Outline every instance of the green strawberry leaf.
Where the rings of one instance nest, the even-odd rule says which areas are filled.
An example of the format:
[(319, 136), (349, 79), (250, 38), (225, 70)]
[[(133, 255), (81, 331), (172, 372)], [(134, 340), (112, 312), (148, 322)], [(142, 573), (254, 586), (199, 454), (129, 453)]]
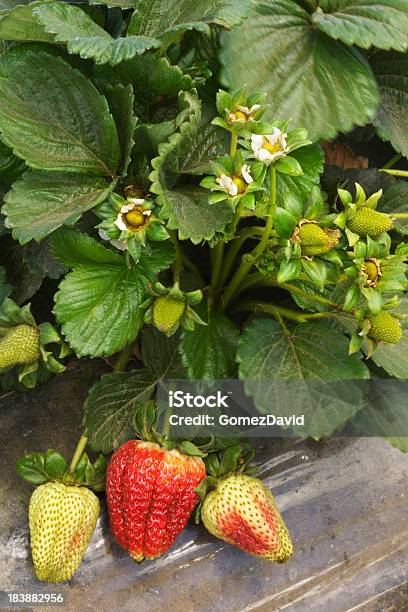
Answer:
[(45, 239), (38, 243), (33, 241), (22, 247), (15, 249), (12, 254), (13, 274), (11, 279), (15, 287), (13, 292), (13, 296), (16, 302), (20, 304), (24, 303), (34, 295), (40, 288), (45, 278), (58, 279), (65, 271), (65, 267), (56, 261), (51, 254), (50, 243), (49, 239)]
[(224, 130), (212, 125), (201, 121), (194, 139), (185, 153), (183, 157), (179, 160), (178, 169), (179, 174), (201, 175), (206, 173), (210, 174), (212, 171), (210, 162), (220, 156), (225, 154), (229, 146), (228, 137), (228, 133)]
[(391, 142), (396, 151), (401, 152), (404, 156), (408, 156), (408, 85), (406, 76), (408, 69), (408, 55), (399, 53), (381, 53), (375, 54), (371, 63), (380, 91), (380, 103), (373, 122), (381, 138)]
[(142, 361), (145, 367), (153, 372), (157, 377), (161, 378), (165, 372), (167, 378), (180, 379), (186, 378), (186, 373), (184, 367), (181, 362), (181, 358), (179, 352), (179, 345), (180, 339), (177, 333), (169, 337), (152, 327), (145, 327), (141, 334), (141, 349)]
[(10, 148), (9, 148), (0, 141), (0, 179), (8, 184), (12, 183), (21, 175), (25, 168), (25, 165), (23, 161), (15, 156)]
[[(392, 179), (387, 185), (379, 202), (377, 209), (382, 212), (390, 214), (402, 212), (408, 212), (408, 182)], [(397, 230), (400, 233), (404, 235), (408, 234), (408, 219), (401, 218), (403, 219), (396, 219), (393, 221), (393, 225)]]
[[(247, 16), (251, 3), (247, 0), (206, 0), (202, 0), (198, 3), (194, 0), (185, 0), (181, 3), (177, 0), (139, 0), (136, 9), (129, 26), (128, 34), (141, 35), (162, 39), (164, 47), (179, 41), (187, 30), (196, 30), (200, 32), (209, 33), (209, 24), (215, 24), (227, 28), (237, 25)], [(131, 6), (135, 6), (133, 0), (129, 0)]]
[(13, 149), (16, 155), (24, 159), (29, 166), (39, 169), (66, 172), (81, 172), (99, 175), (114, 176), (119, 162), (120, 152), (116, 128), (106, 100), (86, 77), (61, 58), (39, 49), (34, 52), (32, 48), (22, 46), (13, 48), (0, 57), (0, 129), (2, 140)]
[(310, 15), (293, 0), (271, 0), (271, 2), (256, 4), (252, 13), (243, 24), (224, 36), (221, 57), (223, 68), (221, 76), (225, 84), (232, 89), (238, 89), (244, 82), (251, 91), (266, 91), (270, 105), (269, 118), (293, 119), (294, 128), (306, 126), (312, 139), (334, 137), (338, 131), (347, 132), (355, 125), (363, 125), (374, 116), (378, 100), (378, 92), (375, 80), (368, 64), (358, 52), (330, 38), (310, 25)]
[(5, 203), (1, 211), (6, 217), (6, 227), (12, 229), (13, 238), (23, 245), (33, 239), (39, 241), (64, 224), (72, 224), (78, 220), (83, 213), (105, 200), (114, 186), (108, 183), (105, 178), (89, 175), (27, 170), (21, 178), (14, 183), (11, 189), (4, 198)]
[(215, 204), (211, 204), (208, 199), (208, 191), (199, 187), (180, 187), (180, 188), (163, 192), (158, 199), (162, 207), (160, 218), (168, 220), (167, 228), (178, 230), (178, 235), (180, 240), (190, 239), (195, 245), (204, 240), (211, 240), (217, 232), (223, 231), (232, 218), (232, 210), (225, 201)]
[(54, 36), (46, 32), (42, 24), (38, 21), (33, 13), (34, 9), (47, 4), (47, 2), (40, 1), (36, 2), (18, 2), (16, 6), (6, 14), (0, 18), (0, 39), (10, 41), (17, 41), (26, 42), (33, 41), (51, 43), (54, 41)]
[(272, 413), (277, 416), (304, 415), (304, 426), (293, 426), (294, 433), (302, 437), (320, 437), (329, 435), (339, 428), (363, 406), (362, 386), (356, 380), (369, 378), (369, 370), (361, 360), (361, 354), (348, 355), (348, 340), (337, 326), (323, 321), (297, 325), (293, 330), (284, 331), (274, 319), (255, 319), (247, 327), (242, 335), (238, 352), (239, 372), (240, 378), (246, 381), (245, 386), (247, 393), (253, 397), (257, 409), (264, 414)]
[[(166, 243), (152, 244), (150, 255), (143, 253), (137, 266), (128, 267), (124, 258), (113, 253), (89, 237), (85, 238), (73, 230), (66, 230), (59, 235), (54, 243), (54, 251), (57, 258), (68, 266), (70, 262), (73, 269), (60, 284), (59, 289), (55, 297), (55, 314), (62, 327), (62, 331), (71, 347), (80, 356), (88, 355), (95, 356), (110, 355), (118, 351), (135, 338), (142, 326), (144, 312), (139, 308), (147, 295), (148, 285), (154, 281), (158, 273), (170, 265), (174, 255), (173, 246)], [(70, 253), (71, 245), (78, 250)], [(88, 260), (87, 245), (91, 246)], [(76, 256), (79, 263), (74, 263)]]
[(168, 141), (159, 145), (159, 156), (151, 161), (154, 169), (150, 176), (152, 183), (151, 190), (153, 193), (160, 194), (165, 190), (170, 189), (174, 186), (181, 171), (180, 167), (184, 162), (186, 155), (195, 144), (201, 120), (200, 102), (195, 93), (183, 92), (179, 95), (180, 112), (176, 123), (180, 124), (180, 129), (169, 137)]
[(369, 0), (319, 0), (319, 7), (311, 16), (312, 24), (333, 39), (338, 39), (348, 45), (357, 45), (366, 49), (373, 47), (389, 50), (405, 51), (408, 47), (408, 14), (405, 0), (377, 0), (373, 2)]
[(405, 453), (408, 452), (408, 421), (408, 403), (407, 398), (406, 385), (399, 385), (394, 383), (390, 380), (379, 380), (374, 382), (371, 394), (368, 394), (366, 406), (353, 417), (353, 425), (359, 431), (367, 435), (384, 438), (394, 447)]
[(236, 371), (235, 357), (238, 345), (239, 330), (228, 318), (212, 311), (207, 326), (197, 326), (191, 331), (183, 331), (180, 347), (183, 362), (191, 379), (222, 379), (235, 377)]
[(116, 126), (122, 153), (119, 167), (123, 175), (127, 173), (126, 172), (130, 163), (132, 150), (134, 146), (134, 134), (137, 122), (137, 118), (133, 112), (134, 97), (131, 83), (126, 86), (119, 84), (107, 86), (105, 92)]
[(122, 266), (122, 259), (118, 252), (113, 251), (106, 248), (101, 244), (89, 236), (85, 234), (69, 228), (62, 228), (53, 234), (51, 241), (53, 254), (56, 260), (67, 267), (72, 268), (90, 263)]
[(113, 38), (101, 27), (97, 24), (79, 7), (63, 2), (44, 2), (33, 8), (34, 19), (43, 26), (46, 33), (53, 35), (56, 42), (66, 43), (69, 53), (80, 55), (83, 59), (92, 59), (98, 64), (108, 63), (113, 66), (125, 60), (129, 60), (136, 55), (140, 55), (150, 49), (160, 47), (160, 41), (144, 36), (132, 36), (125, 38)]
[(7, 278), (6, 271), (4, 267), (0, 266), (0, 307), (4, 300), (9, 297), (13, 289), (12, 285), (11, 285), (7, 282)]
[(135, 435), (132, 426), (133, 417), (136, 411), (152, 398), (158, 379), (147, 369), (141, 369), (131, 372), (105, 374), (92, 388), (84, 404), (84, 420), (85, 434), (88, 438), (88, 444), (92, 450), (107, 453), (115, 449), (128, 439)]
[(135, 57), (130, 60), (122, 62), (114, 68), (107, 66), (95, 68), (96, 79), (103, 84), (109, 83), (114, 84), (131, 85), (133, 89), (135, 112), (142, 121), (149, 124), (155, 122), (155, 116), (163, 105), (162, 100), (171, 101), (177, 98), (180, 91), (190, 91), (195, 84), (189, 75), (184, 75), (181, 69), (177, 66), (172, 66), (166, 58), (161, 58), (147, 52), (143, 57)]

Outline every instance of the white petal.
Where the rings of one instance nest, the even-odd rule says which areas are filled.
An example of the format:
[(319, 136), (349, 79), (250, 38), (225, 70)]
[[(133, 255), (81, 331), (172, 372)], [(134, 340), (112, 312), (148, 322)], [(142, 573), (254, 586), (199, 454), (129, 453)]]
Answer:
[(266, 162), (270, 163), (273, 159), (273, 155), (266, 149), (263, 149), (263, 148), (259, 151), (258, 155), (258, 159), (263, 162), (266, 163)]
[(251, 147), (254, 153), (256, 154), (261, 148), (263, 144), (264, 140), (264, 136), (256, 134), (252, 134), (251, 137)]
[(142, 199), (138, 198), (128, 198), (128, 201), (134, 205), (143, 205), (145, 201), (142, 197)]
[(254, 113), (261, 108), (261, 105), (259, 104), (254, 104), (250, 109), (250, 114), (253, 114)]
[(280, 143), (282, 150), (286, 152), (288, 151), (287, 142), (286, 137), (287, 139), (287, 135), (286, 133), (282, 133), (280, 139)]
[(216, 181), (227, 194), (231, 196), (236, 196), (238, 192), (238, 188), (233, 181), (232, 178), (226, 175), (221, 175), (221, 177), (217, 178)]
[(248, 107), (244, 106), (237, 106), (237, 110), (238, 110), (243, 113), (247, 115), (248, 115), (252, 112), (251, 111)]
[(122, 218), (122, 213), (120, 213), (117, 217), (114, 223), (121, 231), (126, 231), (127, 229), (127, 227), (125, 223)]
[(275, 127), (273, 133), (274, 134), (266, 135), (266, 139), (273, 145), (276, 145), (279, 141), (280, 138), (282, 134), (280, 130), (279, 129)]
[(130, 203), (123, 205), (120, 210), (120, 213), (125, 214), (128, 212), (129, 212), (134, 209), (135, 205), (134, 203)]
[(241, 173), (244, 179), (247, 184), (251, 184), (253, 181), (253, 179), (250, 173), (250, 166), (246, 164), (244, 164), (241, 169)]

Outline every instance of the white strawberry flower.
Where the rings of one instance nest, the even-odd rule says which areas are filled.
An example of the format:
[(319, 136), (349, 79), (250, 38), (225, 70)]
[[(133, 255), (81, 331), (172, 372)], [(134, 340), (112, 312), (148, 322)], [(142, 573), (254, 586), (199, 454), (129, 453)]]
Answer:
[(286, 140), (287, 134), (282, 132), (281, 130), (275, 127), (273, 131), (273, 134), (265, 135), (252, 134), (251, 139), (251, 147), (254, 154), (255, 158), (268, 165), (273, 162), (285, 156), (289, 151)]
[(221, 176), (216, 179), (216, 181), (220, 186), (228, 195), (233, 197), (237, 195), (238, 193), (238, 187), (230, 176), (223, 174)]
[[(142, 199), (134, 198), (129, 198), (128, 203), (122, 206), (120, 210), (114, 223), (121, 231), (125, 231), (129, 229), (126, 223), (126, 214), (130, 212), (136, 208), (142, 206), (146, 200)], [(152, 211), (147, 209), (142, 211), (143, 216), (149, 217)]]
[(241, 174), (245, 181), (248, 185), (252, 183), (253, 181), (253, 179), (250, 173), (251, 168), (250, 167), (248, 164), (244, 164), (241, 169)]
[(253, 104), (250, 108), (245, 106), (237, 106), (235, 112), (229, 112), (228, 119), (228, 123), (244, 123), (248, 121), (254, 121), (255, 119), (253, 115), (261, 108), (261, 104)]

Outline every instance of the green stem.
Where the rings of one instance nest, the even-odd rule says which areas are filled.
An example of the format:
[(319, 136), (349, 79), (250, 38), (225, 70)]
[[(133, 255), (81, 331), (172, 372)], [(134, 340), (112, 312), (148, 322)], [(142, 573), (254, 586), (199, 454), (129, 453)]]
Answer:
[(72, 476), (73, 475), (86, 447), (87, 443), (87, 437), (83, 435), (82, 435), (78, 443), (71, 461), (69, 468), (69, 472)]
[(274, 165), (270, 164), (270, 199), (266, 224), (260, 241), (250, 254), (245, 256), (244, 257), (240, 266), (233, 277), (230, 283), (224, 292), (222, 298), (222, 310), (226, 308), (233, 297), (238, 287), (248, 274), (254, 264), (256, 259), (265, 249), (268, 243), (273, 227), (276, 208), (276, 171)]
[(265, 229), (261, 227), (254, 226), (252, 227), (248, 227), (242, 230), (238, 236), (232, 241), (225, 258), (223, 267), (219, 281), (219, 285), (223, 286), (229, 274), (235, 260), (242, 246), (247, 239), (252, 238), (258, 235), (262, 235), (264, 230)]
[(238, 134), (235, 132), (231, 132), (230, 152), (230, 155), (233, 160), (234, 160), (235, 156), (236, 156), (238, 139)]
[(224, 250), (224, 242), (220, 241), (215, 246), (211, 251), (212, 266), (211, 283), (211, 287), (213, 292), (215, 292), (218, 286), (222, 265)]
[(382, 169), (379, 171), (383, 171), (390, 175), (404, 177), (404, 178), (408, 178), (408, 170), (394, 170)]
[(298, 287), (285, 282), (279, 283), (274, 279), (265, 277), (260, 273), (256, 273), (249, 275), (239, 287), (234, 297), (238, 297), (238, 295), (251, 286), (258, 285), (269, 287), (270, 286), (283, 289), (315, 302), (334, 309), (342, 310), (341, 306), (321, 296), (315, 294), (311, 294)]
[[(211, 253), (212, 262), (211, 285), (212, 293), (215, 293), (219, 285), (219, 279), (222, 267), (225, 244), (222, 240), (216, 244)], [(233, 161), (234, 161), (237, 152), (238, 136), (237, 132), (231, 132), (230, 151), (230, 155)], [(233, 232), (240, 218), (241, 210), (240, 206), (238, 206), (235, 212), (233, 220), (234, 227)]]
[(114, 372), (119, 373), (124, 371), (129, 361), (132, 356), (136, 340), (134, 340), (128, 344), (123, 348), (121, 352), (114, 368)]
[(393, 213), (389, 215), (390, 217), (398, 219), (404, 219), (408, 218), (408, 213)]
[(402, 157), (402, 154), (397, 154), (387, 162), (382, 168), (382, 170), (385, 170), (390, 168), (396, 164)]
[(301, 323), (305, 323), (309, 320), (331, 317), (331, 313), (327, 312), (309, 313), (297, 312), (287, 308), (268, 303), (258, 302), (254, 300), (245, 300), (238, 305), (234, 310), (235, 312), (244, 311), (260, 312), (270, 314), (277, 318), (281, 317)]
[(233, 218), (228, 229), (228, 234), (233, 235), (234, 234), (237, 226), (242, 214), (243, 208), (242, 200), (236, 208), (234, 214)]
[(174, 283), (179, 283), (180, 279), (180, 274), (182, 266), (182, 254), (176, 232), (173, 230), (169, 231), (170, 238), (175, 248), (175, 258), (173, 266), (173, 277)]

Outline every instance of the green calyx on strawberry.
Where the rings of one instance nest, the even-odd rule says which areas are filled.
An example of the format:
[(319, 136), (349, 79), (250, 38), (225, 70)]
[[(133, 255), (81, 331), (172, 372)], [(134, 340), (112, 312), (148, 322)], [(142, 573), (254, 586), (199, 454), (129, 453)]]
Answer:
[(295, 239), (299, 240), (301, 247), (301, 252), (302, 256), (310, 258), (330, 252), (338, 243), (340, 235), (340, 231), (322, 227), (315, 222), (307, 220), (301, 220), (293, 236)]
[(107, 470), (106, 489), (110, 527), (119, 544), (138, 562), (159, 557), (172, 545), (187, 523), (200, 498), (195, 489), (207, 475), (202, 457), (206, 455), (190, 441), (177, 444), (156, 431), (156, 411), (154, 402), (150, 401), (136, 412), (134, 420), (135, 430), (141, 439), (130, 440), (118, 448), (113, 455)]
[(249, 464), (253, 457), (252, 453), (243, 458), (241, 446), (226, 448), (220, 459), (218, 453), (211, 453), (205, 460), (209, 475), (198, 488), (202, 501), (196, 516), (197, 522), (200, 517), (204, 525), (211, 534), (254, 556), (279, 563), (286, 562), (293, 552), (293, 547), (289, 532), (282, 518), (272, 494), (259, 479), (252, 476)]
[(382, 195), (382, 189), (367, 198), (363, 188), (356, 182), (356, 200), (354, 201), (350, 192), (342, 189), (338, 190), (339, 196), (345, 208), (343, 212), (338, 215), (336, 222), (339, 227), (345, 228), (348, 235), (350, 244), (353, 245), (356, 240), (355, 236), (375, 238), (392, 229), (392, 220), (389, 215), (375, 210)]
[(68, 580), (73, 576), (80, 564), (94, 530), (100, 510), (98, 497), (90, 490), (99, 491), (104, 490), (105, 480), (106, 460), (101, 454), (93, 464), (84, 452), (69, 468), (64, 456), (53, 450), (49, 450), (44, 453), (35, 453), (19, 458), (16, 467), (17, 471), (22, 478), (38, 486), (30, 498), (29, 509), (30, 542), (34, 567), (37, 578), (42, 581), (57, 582)]
[(173, 287), (168, 288), (157, 282), (150, 290), (150, 297), (140, 306), (146, 310), (144, 321), (149, 324), (153, 324), (158, 330), (169, 336), (173, 335), (177, 331), (180, 326), (187, 330), (194, 330), (195, 324), (206, 325), (206, 324), (192, 307), (200, 303), (202, 296), (202, 292), (198, 290), (190, 292), (184, 292), (180, 290), (178, 282)]
[(30, 305), (20, 307), (7, 297), (3, 302), (0, 308), (0, 371), (15, 368), (18, 374), (18, 380), (27, 387), (34, 387), (41, 372), (45, 370), (56, 373), (63, 371), (64, 367), (53, 354), (44, 347), (51, 343), (61, 344), (59, 358), (66, 356), (69, 351), (53, 327), (48, 323), (37, 324), (30, 311)]

